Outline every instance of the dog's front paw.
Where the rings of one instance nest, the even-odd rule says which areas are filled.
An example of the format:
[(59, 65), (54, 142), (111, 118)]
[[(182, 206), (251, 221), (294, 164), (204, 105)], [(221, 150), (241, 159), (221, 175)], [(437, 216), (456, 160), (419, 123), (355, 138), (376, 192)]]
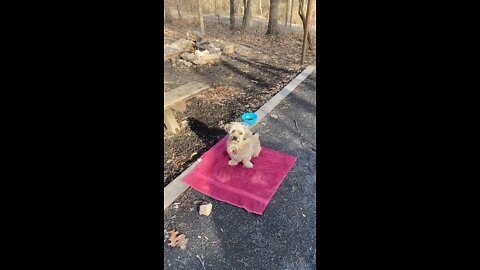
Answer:
[(245, 163), (243, 164), (245, 168), (252, 168), (255, 166), (250, 162)]
[(233, 166), (237, 165), (239, 163), (233, 160), (229, 160), (231, 161), (228, 161), (228, 165)]

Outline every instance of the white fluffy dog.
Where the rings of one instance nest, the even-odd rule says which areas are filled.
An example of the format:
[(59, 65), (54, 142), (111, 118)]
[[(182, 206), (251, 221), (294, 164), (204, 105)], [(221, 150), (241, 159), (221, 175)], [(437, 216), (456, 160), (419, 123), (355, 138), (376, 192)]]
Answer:
[(228, 163), (230, 166), (234, 166), (241, 162), (245, 168), (253, 168), (254, 165), (252, 164), (251, 159), (259, 156), (261, 149), (259, 138), (259, 134), (252, 135), (252, 133), (249, 128), (245, 125), (241, 123), (235, 122), (226, 125), (224, 130), (228, 133), (227, 146), (227, 151), (231, 159)]

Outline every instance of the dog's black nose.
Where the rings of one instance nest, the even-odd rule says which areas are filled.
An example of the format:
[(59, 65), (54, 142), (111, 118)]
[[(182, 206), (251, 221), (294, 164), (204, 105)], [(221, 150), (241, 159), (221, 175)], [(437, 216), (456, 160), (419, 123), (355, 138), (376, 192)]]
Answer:
[(233, 136), (233, 140), (237, 140), (237, 137), (235, 136)]

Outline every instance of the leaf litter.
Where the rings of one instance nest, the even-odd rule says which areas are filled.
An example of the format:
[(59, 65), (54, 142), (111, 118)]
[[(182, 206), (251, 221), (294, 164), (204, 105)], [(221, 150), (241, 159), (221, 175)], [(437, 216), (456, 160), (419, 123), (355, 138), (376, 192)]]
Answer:
[(186, 245), (188, 241), (184, 234), (180, 234), (179, 236), (179, 232), (176, 231), (176, 229), (174, 229), (168, 232), (170, 235), (169, 239), (170, 243), (167, 245), (174, 247), (179, 247), (183, 250), (186, 249)]

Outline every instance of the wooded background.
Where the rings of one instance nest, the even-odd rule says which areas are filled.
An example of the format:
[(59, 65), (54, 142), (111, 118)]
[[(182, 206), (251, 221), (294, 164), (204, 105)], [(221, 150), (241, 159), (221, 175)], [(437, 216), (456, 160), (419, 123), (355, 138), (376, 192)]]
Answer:
[[(198, 2), (200, 2), (202, 11), (204, 15), (209, 15), (230, 16), (230, 10), (231, 2), (234, 3), (235, 16), (243, 16), (247, 0), (166, 0), (164, 3), (166, 19), (168, 23), (173, 13), (176, 19), (178, 18), (178, 14), (184, 15), (182, 12), (187, 16), (198, 14)], [(286, 18), (288, 21), (289, 25), (291, 16), (291, 23), (293, 24), (302, 25), (302, 20), (298, 11), (300, 2), (303, 2), (304, 14), (306, 14), (307, 0), (251, 0), (251, 14), (253, 18), (262, 19), (269, 19), (270, 2), (274, 3), (278, 3), (278, 23), (284, 26)], [(316, 1), (312, 1), (312, 9), (310, 25), (315, 25), (316, 21)], [(240, 27), (241, 23), (237, 22), (235, 26)]]

